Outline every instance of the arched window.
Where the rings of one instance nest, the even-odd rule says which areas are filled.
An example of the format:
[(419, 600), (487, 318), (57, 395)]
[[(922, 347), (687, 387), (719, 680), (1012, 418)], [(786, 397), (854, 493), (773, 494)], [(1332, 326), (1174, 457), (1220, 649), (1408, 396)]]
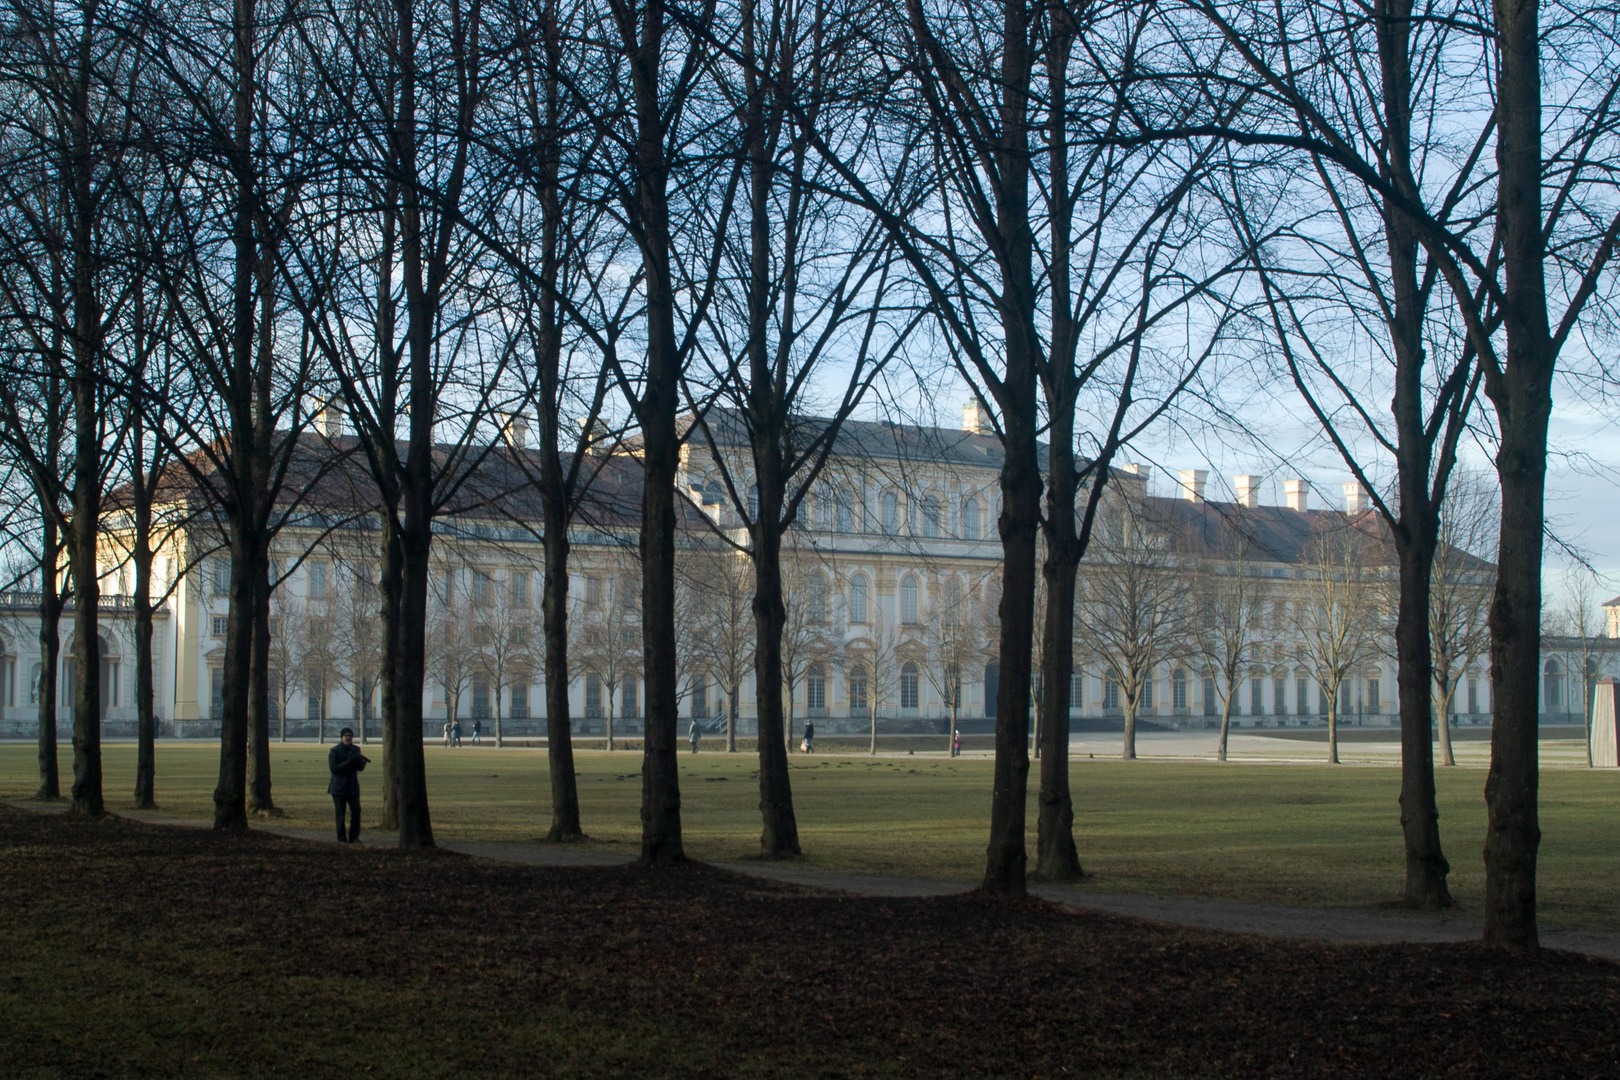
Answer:
[(1561, 706), (1561, 667), (1555, 659), (1548, 659), (1544, 670), (1545, 676), (1544, 683), (1545, 703), (1547, 711), (1555, 710)]
[(1186, 671), (1178, 668), (1173, 674), (1172, 683), (1172, 702), (1173, 708), (1179, 711), (1185, 711), (1188, 707), (1188, 679)]
[(980, 507), (977, 498), (970, 497), (963, 502), (962, 511), (962, 535), (965, 540), (977, 540), (981, 538), (981, 524)]
[(909, 533), (916, 535), (922, 531), (921, 512), (921, 499), (913, 492), (907, 497), (907, 528)]
[(865, 667), (858, 664), (851, 667), (847, 675), (846, 683), (849, 714), (853, 716), (866, 716), (870, 708), (867, 673)]
[(818, 625), (828, 622), (828, 587), (825, 579), (818, 573), (812, 573), (807, 590), (807, 604), (806, 617), (808, 622)]
[(888, 491), (883, 494), (881, 501), (881, 525), (883, 533), (893, 535), (898, 531), (898, 519), (899, 509), (897, 495), (892, 491)]
[(1118, 710), (1120, 706), (1119, 702), (1120, 692), (1119, 677), (1116, 669), (1110, 667), (1105, 676), (1103, 702), (1104, 710)]
[(702, 499), (705, 505), (718, 505), (722, 503), (724, 498), (724, 488), (719, 478), (710, 478), (704, 486)]
[(919, 671), (916, 663), (908, 662), (903, 665), (901, 670), (900, 691), (901, 700), (900, 705), (903, 710), (916, 710), (919, 705)]
[(757, 485), (750, 484), (747, 490), (747, 501), (748, 513), (750, 521), (757, 521), (759, 514), (759, 497)]
[(937, 498), (931, 495), (923, 501), (923, 533), (925, 537), (936, 538), (941, 535), (940, 524), (940, 504)]
[(851, 623), (865, 624), (868, 620), (868, 581), (864, 574), (858, 573), (852, 578), (850, 588), (849, 617)]
[(853, 496), (849, 488), (841, 487), (836, 491), (836, 529), (842, 533), (849, 533), (854, 531), (854, 507)]
[(826, 715), (826, 678), (825, 669), (819, 664), (811, 666), (806, 677), (806, 702), (810, 717), (821, 717)]
[(908, 574), (902, 580), (900, 588), (900, 606), (901, 622), (906, 625), (915, 625), (918, 621), (918, 581), (914, 575)]

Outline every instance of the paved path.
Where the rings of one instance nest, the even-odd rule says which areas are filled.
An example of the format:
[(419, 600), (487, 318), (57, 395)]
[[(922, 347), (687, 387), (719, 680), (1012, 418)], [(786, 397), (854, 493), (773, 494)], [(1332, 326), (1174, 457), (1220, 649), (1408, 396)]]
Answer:
[[(1328, 908), (1305, 908), (1231, 901), (1098, 892), (1081, 885), (1052, 886), (1032, 883), (1031, 893), (1069, 907), (1188, 927), (1289, 939), (1383, 944), (1460, 942), (1479, 939), (1483, 928), (1477, 920), (1452, 913), (1425, 914)], [(796, 885), (873, 896), (903, 897), (949, 895), (971, 890), (971, 882), (825, 871), (782, 863), (728, 862), (715, 865), (739, 874)], [(473, 857), (523, 864), (549, 866), (621, 866), (630, 863), (634, 854), (567, 845), (479, 841), (446, 841), (439, 847)], [(1540, 935), (1542, 946), (1620, 960), (1620, 934), (1582, 930), (1544, 930)], [(254, 830), (306, 841), (336, 843), (327, 830), (254, 823)], [(126, 810), (120, 816), (145, 823), (189, 827), (209, 827), (209, 821)], [(13, 802), (14, 808), (37, 812), (61, 812), (66, 804)], [(394, 847), (391, 838), (371, 832), (361, 840), (365, 846)]]

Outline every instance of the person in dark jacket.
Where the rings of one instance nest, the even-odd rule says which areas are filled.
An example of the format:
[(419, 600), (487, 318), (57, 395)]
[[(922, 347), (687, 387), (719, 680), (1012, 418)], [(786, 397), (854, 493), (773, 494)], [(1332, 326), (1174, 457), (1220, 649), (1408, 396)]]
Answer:
[[(358, 843), (360, 830), (360, 807), (358, 775), (370, 761), (354, 743), (354, 731), (346, 726), (340, 733), (340, 743), (333, 746), (329, 753), (329, 770), (331, 774), (328, 789), (334, 800), (337, 836), (339, 842)], [(348, 832), (345, 836), (345, 807), (349, 810)]]
[(813, 722), (806, 722), (802, 744), (802, 752), (808, 754), (813, 753), (814, 727)]

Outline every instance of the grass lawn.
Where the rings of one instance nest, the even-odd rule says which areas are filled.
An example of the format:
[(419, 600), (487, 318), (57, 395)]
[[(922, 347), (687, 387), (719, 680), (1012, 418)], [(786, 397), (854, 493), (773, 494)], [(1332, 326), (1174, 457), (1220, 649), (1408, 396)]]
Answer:
[[(1398, 772), (1394, 768), (1081, 760), (1072, 763), (1077, 838), (1084, 864), (1097, 890), (1243, 899), (1310, 905), (1376, 906), (1398, 897), (1403, 873), (1398, 818)], [(972, 881), (980, 874), (986, 837), (991, 763), (985, 758), (794, 756), (792, 778), (807, 866)], [(1542, 773), (1539, 890), (1542, 925), (1620, 929), (1620, 772), (1548, 769)], [(435, 831), (440, 838), (530, 842), (544, 835), (549, 822), (549, 787), (543, 750), (428, 747), (428, 779)], [(755, 852), (760, 820), (752, 754), (680, 756), (684, 833), (689, 855), (708, 861), (741, 860)], [(577, 758), (584, 825), (595, 846), (633, 856), (639, 843), (640, 753), (581, 752)], [(1438, 772), (1442, 835), (1452, 866), (1451, 889), (1465, 912), (1478, 913), (1483, 890), (1484, 771), (1454, 768)], [(330, 829), (324, 746), (274, 744), (275, 797), (289, 824)], [(211, 817), (218, 745), (165, 743), (159, 745), (157, 789), (162, 812), (187, 817)], [(25, 744), (0, 744), (0, 799), (27, 799), (36, 788), (34, 748)], [(133, 784), (134, 746), (115, 743), (104, 748), (109, 809), (126, 806)], [(369, 813), (379, 808), (375, 771), (361, 777)], [(1032, 769), (1028, 844), (1034, 849), (1035, 795)]]
[(1329, 946), (1221, 935), (968, 895), (917, 899), (851, 898), (742, 878), (713, 869), (548, 868), (168, 827), (112, 819), (90, 822), (0, 808), (0, 906), (7, 912), (0, 991), (8, 1038), (0, 1042), (0, 1076), (22, 1080), (87, 1077), (355, 1078), (590, 1077), (840, 1078), (905, 1077), (1277, 1078), (1588, 1077), (1620, 1075), (1620, 964), (1562, 953), (1517, 959), (1479, 946)]

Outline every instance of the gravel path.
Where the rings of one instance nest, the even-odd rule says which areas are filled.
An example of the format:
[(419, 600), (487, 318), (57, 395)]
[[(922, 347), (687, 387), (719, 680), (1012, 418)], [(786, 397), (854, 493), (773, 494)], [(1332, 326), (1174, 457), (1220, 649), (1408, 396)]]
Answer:
[[(1333, 908), (1306, 908), (1216, 900), (1098, 892), (1084, 886), (1031, 884), (1032, 894), (1072, 908), (1203, 929), (1292, 939), (1380, 944), (1460, 942), (1479, 938), (1483, 928), (1477, 919), (1454, 913), (1428, 914)], [(791, 884), (868, 896), (925, 896), (957, 894), (974, 888), (971, 882), (825, 871), (781, 863), (729, 862), (716, 864), (735, 873)], [(446, 841), (439, 847), (473, 857), (541, 866), (620, 866), (633, 860), (634, 852), (613, 852), (562, 844), (541, 844), (486, 841)], [(1548, 929), (1540, 933), (1542, 946), (1620, 960), (1620, 934), (1597, 931)], [(254, 824), (256, 830), (300, 840), (336, 843), (326, 830)], [(209, 827), (208, 821), (126, 810), (120, 816), (145, 823), (189, 827)], [(18, 801), (10, 805), (33, 812), (61, 812), (67, 805)], [(393, 847), (391, 838), (374, 833), (361, 837), (366, 846)]]

